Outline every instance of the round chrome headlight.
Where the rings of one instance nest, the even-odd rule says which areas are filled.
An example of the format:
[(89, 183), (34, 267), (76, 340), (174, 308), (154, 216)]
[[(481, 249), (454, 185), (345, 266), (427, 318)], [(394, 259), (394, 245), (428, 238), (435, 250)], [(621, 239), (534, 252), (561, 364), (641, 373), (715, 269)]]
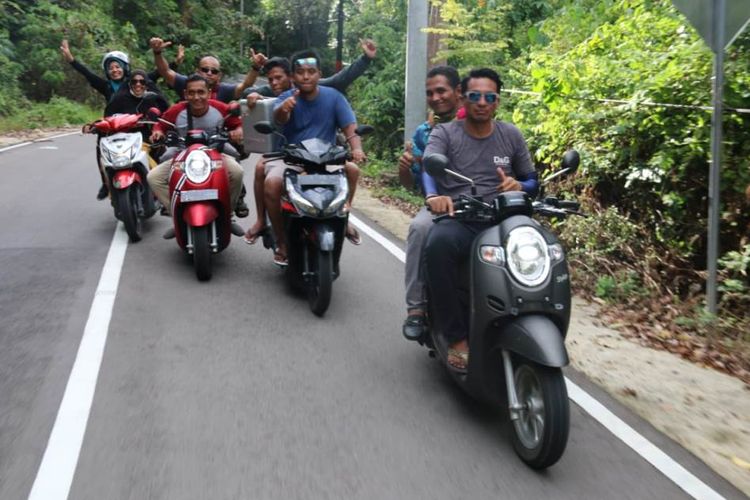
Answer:
[(205, 152), (197, 150), (190, 153), (184, 163), (184, 170), (189, 180), (194, 183), (199, 184), (205, 182), (209, 177), (211, 170), (211, 160)]
[(550, 260), (548, 246), (544, 238), (540, 232), (529, 226), (522, 226), (514, 229), (510, 232), (506, 246), (507, 265), (513, 277), (521, 283), (527, 286), (537, 286), (546, 280), (550, 271)]

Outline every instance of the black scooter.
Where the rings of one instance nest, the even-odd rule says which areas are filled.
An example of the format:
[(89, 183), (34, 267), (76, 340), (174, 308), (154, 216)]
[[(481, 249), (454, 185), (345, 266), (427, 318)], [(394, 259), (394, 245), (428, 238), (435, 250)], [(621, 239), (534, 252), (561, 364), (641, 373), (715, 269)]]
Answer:
[[(512, 442), (517, 455), (532, 468), (543, 469), (556, 463), (565, 451), (569, 430), (569, 406), (565, 382), (561, 369), (569, 362), (564, 342), (570, 318), (571, 298), (568, 269), (563, 249), (555, 236), (531, 217), (535, 214), (560, 218), (579, 211), (578, 202), (548, 198), (534, 202), (524, 192), (506, 192), (500, 194), (489, 204), (473, 196), (463, 196), (454, 203), (455, 219), (484, 222), (492, 225), (475, 237), (467, 264), (459, 273), (465, 281), (461, 287), (462, 302), (469, 312), (469, 363), (466, 375), (449, 370), (456, 382), (472, 396), (496, 406), (508, 406), (513, 429)], [(428, 308), (428, 328), (423, 343), (445, 364), (447, 357), (447, 343), (441, 334), (441, 326), (429, 321), (434, 316)], [(423, 165), (433, 177), (452, 175), (472, 183), (472, 195), (476, 194), (472, 180), (448, 169), (448, 159), (442, 155), (432, 155), (423, 159)], [(577, 151), (568, 151), (563, 158), (563, 172), (574, 172), (580, 161)], [(446, 214), (435, 217), (435, 223), (450, 216)]]
[[(281, 208), (288, 251), (288, 265), (286, 269), (286, 279), (294, 289), (302, 290), (306, 293), (311, 311), (321, 317), (329, 307), (332, 293), (332, 283), (340, 274), (339, 262), (348, 220), (348, 211), (343, 210), (350, 191), (343, 166), (351, 155), (345, 147), (317, 139), (308, 139), (299, 144), (284, 144), (279, 152), (267, 153), (262, 156), (267, 159), (282, 159), (285, 163), (302, 167), (303, 173), (287, 170), (284, 175), (285, 191), (281, 201)], [(261, 134), (278, 134), (269, 122), (259, 122), (253, 127)], [(274, 249), (275, 243), (270, 230), (263, 235), (264, 247)], [(373, 131), (371, 126), (359, 126), (356, 132), (359, 136)], [(330, 170), (328, 166), (341, 166)]]

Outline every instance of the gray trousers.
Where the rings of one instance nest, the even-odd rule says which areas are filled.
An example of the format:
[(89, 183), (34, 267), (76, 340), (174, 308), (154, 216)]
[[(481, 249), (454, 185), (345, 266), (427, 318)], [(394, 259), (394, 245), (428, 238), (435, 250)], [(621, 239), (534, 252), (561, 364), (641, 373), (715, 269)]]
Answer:
[(405, 282), (407, 311), (411, 311), (416, 309), (424, 311), (426, 307), (426, 292), (423, 271), (423, 252), (428, 234), (433, 225), (433, 214), (424, 206), (416, 215), (410, 224), (407, 238), (405, 272)]

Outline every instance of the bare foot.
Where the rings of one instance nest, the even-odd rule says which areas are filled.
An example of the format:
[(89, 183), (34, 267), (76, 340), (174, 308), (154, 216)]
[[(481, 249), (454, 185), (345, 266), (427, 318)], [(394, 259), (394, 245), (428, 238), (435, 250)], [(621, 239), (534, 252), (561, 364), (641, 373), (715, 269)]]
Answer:
[(469, 347), (467, 339), (462, 339), (462, 340), (450, 345), (448, 349), (447, 363), (454, 369), (459, 372), (465, 373), (468, 367), (469, 353)]
[(244, 241), (252, 246), (262, 234), (266, 227), (263, 220), (258, 220), (245, 232)]

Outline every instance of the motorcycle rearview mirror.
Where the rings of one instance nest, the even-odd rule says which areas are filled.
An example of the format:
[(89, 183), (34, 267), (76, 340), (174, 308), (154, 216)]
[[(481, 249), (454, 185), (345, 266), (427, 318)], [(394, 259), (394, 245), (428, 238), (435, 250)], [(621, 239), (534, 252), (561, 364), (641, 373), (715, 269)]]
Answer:
[(358, 125), (355, 131), (355, 133), (361, 137), (370, 134), (374, 132), (374, 127), (370, 125)]
[(434, 153), (423, 157), (422, 164), (429, 175), (438, 178), (443, 178), (446, 174), (457, 178), (469, 183), (471, 186), (471, 194), (476, 196), (476, 187), (474, 181), (470, 178), (456, 172), (448, 168), (449, 162), (448, 158), (445, 155)]
[(240, 104), (236, 101), (234, 101), (228, 104), (228, 114), (231, 116), (235, 116), (237, 117), (241, 115), (241, 108)]
[(580, 163), (580, 155), (576, 150), (572, 149), (566, 152), (563, 156), (562, 163), (563, 168), (544, 180), (542, 183), (543, 186), (555, 179), (562, 176), (574, 173), (577, 169)]
[(266, 135), (274, 133), (275, 131), (274, 127), (269, 122), (265, 121), (260, 121), (255, 124), (254, 127), (255, 130), (260, 133)]
[(576, 150), (572, 149), (567, 151), (563, 156), (562, 164), (563, 168), (567, 169), (568, 173), (574, 173), (577, 169), (580, 163), (580, 154)]
[(423, 158), (422, 163), (425, 170), (433, 177), (440, 178), (444, 177), (447, 173), (449, 162), (446, 156), (441, 154), (432, 154)]

